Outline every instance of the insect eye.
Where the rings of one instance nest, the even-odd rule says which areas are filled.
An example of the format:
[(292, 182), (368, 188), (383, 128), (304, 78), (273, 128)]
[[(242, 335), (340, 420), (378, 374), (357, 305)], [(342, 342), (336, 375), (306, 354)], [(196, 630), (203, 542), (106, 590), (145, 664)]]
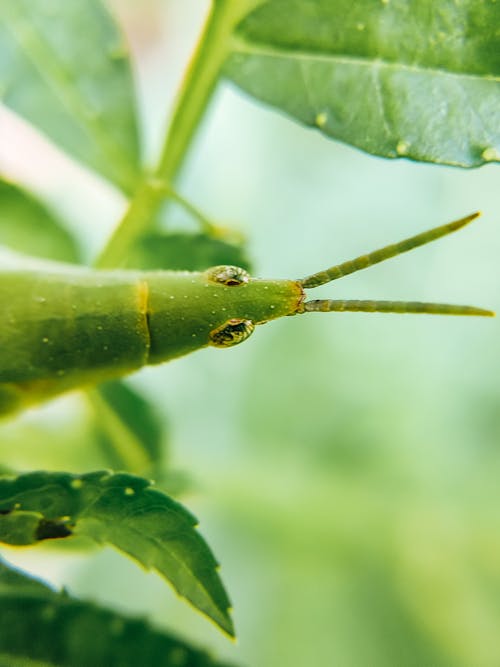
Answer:
[(250, 277), (247, 271), (237, 266), (223, 265), (213, 267), (207, 270), (207, 278), (212, 282), (229, 286), (236, 286), (247, 283)]
[(210, 332), (210, 341), (213, 346), (218, 347), (228, 347), (236, 345), (244, 341), (251, 335), (255, 328), (255, 326), (252, 321), (244, 319), (238, 319), (234, 318), (229, 320), (221, 326)]

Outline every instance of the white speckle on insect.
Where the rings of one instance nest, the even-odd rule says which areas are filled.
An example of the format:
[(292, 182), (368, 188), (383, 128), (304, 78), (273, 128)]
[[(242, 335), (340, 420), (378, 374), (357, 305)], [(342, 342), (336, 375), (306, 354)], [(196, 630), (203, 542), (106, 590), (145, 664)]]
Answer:
[(99, 331), (102, 331), (103, 330), (103, 326), (101, 325), (97, 325), (96, 329)]
[(131, 487), (127, 487), (124, 489), (124, 493), (126, 496), (130, 496), (135, 495), (135, 490)]
[(266, 284), (264, 287), (264, 290), (268, 290), (268, 286)]
[(315, 122), (318, 127), (322, 128), (326, 125), (328, 118), (328, 117), (326, 112), (321, 112), (316, 115), (316, 117)]
[(104, 351), (106, 351), (110, 348), (109, 347), (108, 345), (104, 345), (103, 348)]
[(356, 25), (356, 29), (359, 31), (363, 31), (365, 28), (366, 27), (364, 23), (360, 22), (359, 21)]
[(14, 505), (13, 509), (15, 510), (19, 510), (21, 507), (21, 503), (17, 502)]
[(200, 299), (200, 296), (199, 295), (195, 295), (195, 299)]
[(270, 309), (275, 309), (275, 306), (274, 305), (270, 305)]
[(194, 338), (196, 338), (196, 333), (193, 333), (191, 337)]
[(405, 155), (408, 153), (409, 145), (408, 143), (402, 140), (401, 140), (397, 143), (396, 150), (399, 155)]
[(226, 307), (222, 307), (221, 311), (222, 310), (224, 312), (228, 309)]
[(184, 299), (188, 299), (188, 295), (184, 295)]
[(34, 299), (35, 302), (40, 303), (45, 303), (47, 298), (39, 296), (35, 296)]
[(81, 479), (77, 478), (71, 481), (70, 485), (73, 489), (77, 490), (82, 488), (83, 486), (83, 482)]
[(210, 314), (215, 315), (216, 313), (216, 311), (214, 310), (210, 312), (212, 313)]
[(176, 298), (175, 297), (174, 295), (170, 295), (170, 297), (168, 297), (172, 300)]
[(381, 3), (384, 5), (388, 5), (390, 2), (390, 0), (381, 0)]
[(63, 369), (59, 369), (56, 374), (61, 377), (65, 375), (65, 370)]
[(50, 341), (49, 340), (47, 337), (43, 337), (42, 342), (46, 344)]
[(491, 161), (500, 160), (500, 151), (499, 151), (494, 147), (489, 147), (485, 149), (484, 149), (482, 153), (482, 158), (486, 161)]
[(191, 284), (195, 284), (197, 282), (195, 280), (191, 280)]
[(67, 522), (70, 521), (71, 517), (70, 515), (64, 515), (60, 517), (59, 520), (63, 522)]

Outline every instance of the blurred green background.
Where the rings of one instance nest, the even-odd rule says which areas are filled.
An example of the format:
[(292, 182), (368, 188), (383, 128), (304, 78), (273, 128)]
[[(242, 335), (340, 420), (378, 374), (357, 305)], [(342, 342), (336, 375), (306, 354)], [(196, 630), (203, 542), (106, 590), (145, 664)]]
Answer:
[[(8, 559), (77, 594), (155, 621), (239, 664), (254, 667), (364, 666), (491, 667), (500, 665), (500, 392), (498, 324), (495, 320), (359, 314), (313, 314), (260, 327), (248, 343), (225, 351), (212, 349), (136, 374), (130, 382), (149, 396), (170, 427), (169, 459), (174, 469), (188, 472), (192, 487), (182, 500), (200, 518), (200, 528), (222, 564), (222, 574), (233, 600), (238, 642), (233, 645), (171, 593), (160, 580), (110, 550), (82, 554), (45, 548), (34, 550), (5, 549)], [(321, 289), (322, 297), (407, 299), (467, 303), (499, 310), (500, 173), (494, 165), (471, 171), (379, 159), (328, 140), (257, 104), (228, 85), (221, 85), (197, 138), (179, 186), (182, 193), (219, 223), (233, 226), (247, 235), (256, 276), (296, 278), (479, 209), (484, 217), (459, 234)], [(82, 170), (10, 113), (0, 110), (0, 170), (31, 187), (70, 222), (90, 258), (102, 244), (125, 206), (120, 196), (100, 179)], [(149, 161), (154, 161), (173, 96), (207, 8), (207, 1), (115, 0), (111, 3), (132, 47)], [(81, 471), (103, 466), (98, 452), (86, 449), (87, 405), (70, 396), (0, 427), (0, 457), (21, 469), (40, 467)], [(170, 208), (172, 228), (187, 224), (180, 212)]]

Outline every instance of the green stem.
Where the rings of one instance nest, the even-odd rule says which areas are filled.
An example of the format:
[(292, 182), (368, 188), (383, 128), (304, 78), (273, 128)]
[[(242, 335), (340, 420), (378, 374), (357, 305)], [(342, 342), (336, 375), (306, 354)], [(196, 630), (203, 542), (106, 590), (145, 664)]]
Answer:
[(119, 265), (127, 253), (128, 249), (138, 236), (153, 224), (160, 205), (171, 190), (171, 184), (177, 176), (184, 162), (196, 131), (215, 89), (223, 65), (231, 49), (231, 36), (235, 27), (243, 17), (264, 1), (262, 0), (214, 0), (213, 4), (202, 35), (189, 67), (178, 97), (173, 116), (163, 147), (158, 165), (151, 176), (147, 177), (139, 184), (126, 212), (108, 243), (94, 264), (99, 268), (109, 268)]
[(171, 189), (166, 196), (176, 202), (197, 221), (202, 231), (209, 236), (217, 236), (217, 226), (212, 221), (208, 219), (206, 215), (182, 196), (174, 189)]
[(149, 177), (140, 182), (131, 201), (124, 215), (107, 244), (94, 262), (95, 268), (113, 268), (120, 265), (126, 256), (129, 248), (140, 234), (144, 232), (147, 227), (151, 225), (159, 207), (165, 196), (165, 186), (162, 182)]
[(114, 409), (100, 392), (96, 389), (89, 389), (87, 393), (88, 400), (97, 418), (99, 425), (107, 434), (115, 455), (120, 462), (119, 468), (139, 474), (143, 474), (151, 469), (153, 463), (139, 440), (136, 436), (121, 419)]

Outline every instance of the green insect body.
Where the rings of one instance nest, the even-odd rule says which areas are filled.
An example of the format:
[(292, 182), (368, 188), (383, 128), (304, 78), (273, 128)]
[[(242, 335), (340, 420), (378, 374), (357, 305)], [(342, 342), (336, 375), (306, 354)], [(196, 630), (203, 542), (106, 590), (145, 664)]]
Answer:
[(6, 414), (75, 388), (122, 376), (146, 365), (164, 362), (207, 346), (228, 347), (244, 341), (258, 325), (280, 317), (316, 311), (422, 312), (431, 314), (492, 315), (490, 311), (468, 306), (406, 302), (306, 300), (305, 291), (421, 245), (458, 229), (474, 218), (476, 214), (299, 280), (264, 280), (251, 278), (242, 268), (228, 266), (213, 267), (204, 272), (194, 272), (96, 270), (35, 261), (23, 268), (3, 262), (0, 272), (0, 296), (3, 312), (3, 323), (0, 329), (0, 414)]

